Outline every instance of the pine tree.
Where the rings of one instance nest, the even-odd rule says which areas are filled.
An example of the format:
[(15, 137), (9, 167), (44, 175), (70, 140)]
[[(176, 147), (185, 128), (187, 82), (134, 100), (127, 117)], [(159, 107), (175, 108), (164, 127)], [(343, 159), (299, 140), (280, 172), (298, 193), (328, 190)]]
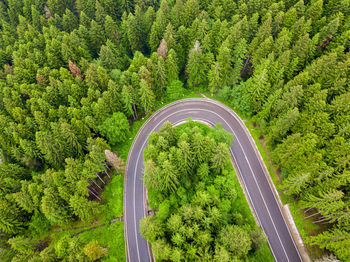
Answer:
[(8, 242), (13, 250), (14, 250), (20, 253), (21, 254), (28, 254), (33, 255), (36, 248), (37, 243), (38, 245), (38, 240), (33, 239), (24, 237), (25, 236), (17, 236), (8, 240)]
[(212, 168), (219, 171), (223, 170), (227, 164), (229, 160), (229, 152), (226, 144), (222, 143), (219, 143), (214, 149), (211, 160), (212, 164)]
[(184, 5), (182, 15), (183, 18), (182, 23), (184, 26), (189, 27), (198, 15), (200, 11), (200, 6), (198, 0), (188, 0)]
[(291, 8), (285, 13), (283, 21), (283, 26), (286, 26), (284, 27), (289, 28), (296, 22), (298, 14), (297, 15), (297, 10), (293, 7)]
[(292, 176), (288, 177), (288, 179), (284, 180), (284, 187), (286, 190), (286, 194), (291, 195), (295, 194), (296, 195), (300, 194), (302, 191), (303, 190), (307, 187), (310, 180), (310, 173), (305, 173), (300, 175)]
[(176, 0), (176, 1), (171, 10), (171, 23), (175, 26), (173, 27), (177, 28), (181, 25), (183, 25), (183, 18), (182, 18), (184, 2), (183, 0)]
[(223, 81), (222, 80), (220, 74), (220, 66), (218, 62), (215, 63), (215, 64), (211, 66), (211, 71), (210, 69), (208, 76), (209, 86), (209, 91), (213, 94), (217, 92), (222, 86)]
[(147, 82), (143, 79), (141, 79), (140, 86), (140, 91), (139, 89), (140, 96), (140, 100), (141, 104), (144, 108), (144, 109), (147, 114), (151, 112), (154, 107), (155, 100), (155, 96), (151, 88)]
[(64, 157), (64, 155), (62, 145), (60, 145), (58, 141), (54, 138), (52, 134), (46, 131), (40, 131), (36, 133), (36, 142), (37, 146), (40, 150), (46, 160), (49, 163), (55, 167), (61, 167), (63, 163)]
[(156, 92), (155, 92), (157, 96), (160, 96), (165, 92), (167, 83), (167, 78), (166, 65), (162, 57), (158, 57), (155, 67), (156, 73), (156, 82), (155, 80), (156, 88)]
[(58, 16), (62, 16), (64, 12), (68, 6), (68, 1), (66, 2), (64, 2), (56, 0), (48, 0), (47, 3), (49, 9), (52, 15), (53, 16), (57, 15)]
[(114, 44), (118, 46), (120, 42), (121, 35), (119, 31), (117, 26), (113, 20), (111, 16), (107, 15), (105, 18), (104, 28), (105, 30), (107, 40), (108, 38)]
[(156, 14), (153, 7), (151, 6), (150, 5), (147, 9), (147, 10), (144, 15), (145, 17), (145, 26), (147, 34), (148, 35), (150, 34), (151, 28), (156, 18)]
[(170, 6), (169, 8), (168, 2), (169, 1), (165, 0), (161, 2), (161, 4), (159, 10), (157, 11), (156, 18), (155, 22), (158, 24), (160, 31), (161, 35), (163, 35), (165, 29), (168, 24), (169, 20)]
[(320, 0), (316, 1), (312, 1), (308, 7), (306, 11), (306, 16), (307, 18), (311, 18), (313, 23), (315, 23), (321, 17), (323, 9), (323, 0)]
[(222, 82), (221, 85), (225, 85), (230, 86), (232, 85), (232, 64), (231, 66), (232, 60), (231, 51), (230, 49), (228, 40), (226, 40), (221, 46), (219, 50), (219, 53), (217, 57), (217, 63), (219, 64), (219, 68), (220, 78)]
[(198, 41), (195, 42), (194, 48), (190, 51), (187, 66), (186, 71), (188, 75), (188, 84), (190, 88), (196, 87), (200, 87), (200, 88), (204, 86), (206, 82), (206, 74), (207, 70), (205, 61), (205, 57), (201, 50), (200, 45)]
[(181, 169), (182, 169), (184, 173), (189, 174), (191, 173), (193, 166), (193, 155), (190, 144), (188, 142), (184, 141), (182, 141), (178, 145), (182, 153), (182, 157), (181, 160), (183, 161), (179, 161)]
[(270, 136), (270, 140), (272, 143), (276, 140), (280, 140), (284, 138), (287, 133), (295, 123), (297, 120), (299, 116), (299, 112), (298, 108), (293, 108), (295, 109), (290, 109), (287, 113), (279, 117), (276, 121), (271, 127)]
[(65, 202), (52, 188), (46, 188), (44, 191), (44, 195), (42, 199), (41, 207), (43, 213), (46, 217), (51, 223), (56, 224), (63, 225), (67, 223), (71, 220), (71, 216), (70, 211)]
[(326, 231), (316, 236), (311, 237), (309, 241), (308, 242), (312, 245), (318, 245), (322, 248), (326, 248), (331, 251), (335, 253), (337, 257), (345, 261), (349, 259), (350, 257), (350, 253), (348, 248), (347, 247), (349, 244), (350, 234), (346, 229), (336, 228), (336, 226), (333, 230)]
[(172, 49), (171, 48), (165, 61), (167, 76), (167, 83), (171, 84), (170, 83), (175, 80), (178, 80), (179, 69), (178, 68), (177, 59), (175, 51)]
[(107, 40), (106, 45), (102, 45), (100, 50), (99, 57), (101, 60), (103, 66), (107, 69), (113, 69), (122, 67), (120, 66), (121, 62), (119, 58), (118, 60), (118, 56), (115, 45), (109, 40)]
[[(251, 51), (255, 50), (259, 44), (265, 40), (265, 39), (271, 35), (272, 31), (272, 26), (271, 28), (272, 21), (272, 17), (270, 16), (269, 15), (263, 23), (262, 23), (257, 32), (256, 35), (250, 44), (249, 49)], [(257, 22), (256, 20), (252, 21), (254, 15), (251, 19), (250, 23)], [(258, 18), (259, 17), (255, 18), (258, 19)]]
[(146, 35), (144, 34), (145, 28), (145, 24), (143, 15), (140, 8), (136, 5), (135, 11), (135, 15), (129, 14), (127, 21), (128, 25), (128, 29), (127, 34), (131, 49), (134, 52), (138, 51), (145, 52), (145, 45)]
[(98, 52), (105, 41), (105, 34), (103, 28), (99, 23), (94, 20), (91, 21), (91, 26), (89, 32), (89, 42), (90, 50), (92, 50), (93, 54), (97, 54), (97, 52)]
[(105, 18), (107, 14), (106, 13), (103, 7), (98, 0), (96, 0), (95, 11), (96, 9), (95, 14), (95, 19), (97, 23), (101, 26), (103, 26), (105, 22)]
[(248, 47), (247, 43), (245, 39), (241, 39), (234, 47), (233, 51), (233, 55), (232, 59), (234, 66), (232, 73), (233, 84), (237, 83), (240, 79), (241, 77), (241, 73), (244, 65), (244, 61), (248, 52)]
[(68, 9), (66, 9), (64, 16), (63, 14), (62, 24), (64, 31), (70, 32), (77, 28), (78, 28), (78, 18)]
[(20, 212), (18, 212), (17, 208), (14, 206), (8, 201), (4, 199), (0, 199), (0, 230), (5, 233), (10, 235), (20, 233), (22, 230), (24, 225), (22, 220), (21, 222), (21, 216)]
[(122, 89), (121, 99), (122, 99), (124, 106), (125, 111), (127, 115), (128, 116), (133, 115), (134, 119), (136, 118), (135, 105), (133, 96), (132, 91), (132, 87), (124, 85)]
[(151, 49), (152, 52), (155, 52), (157, 49), (160, 43), (162, 37), (160, 29), (156, 21), (152, 24), (151, 31), (149, 37), (149, 45)]
[(265, 102), (268, 95), (270, 91), (271, 85), (268, 78), (268, 72), (269, 62), (271, 61), (265, 60), (264, 60), (262, 64), (260, 64), (258, 68), (255, 69), (254, 74), (254, 75), (245, 82), (246, 91), (248, 92), (250, 99), (250, 105), (253, 109), (253, 111), (257, 112), (261, 110), (261, 105)]
[(175, 49), (173, 50), (177, 50), (176, 36), (176, 34), (173, 27), (171, 23), (169, 23), (166, 28), (164, 35), (164, 39), (166, 40), (168, 50)]
[(327, 37), (332, 36), (336, 33), (340, 24), (340, 20), (338, 16), (337, 16), (326, 25), (320, 30), (320, 35), (319, 37), (321, 41), (327, 40), (326, 39)]
[(21, 191), (13, 194), (13, 196), (17, 204), (24, 210), (30, 213), (34, 212), (35, 211), (39, 211), (41, 197), (42, 195), (42, 190), (40, 186), (36, 183), (31, 183), (27, 181), (22, 181)]
[(71, 197), (69, 202), (70, 206), (73, 210), (73, 213), (79, 217), (82, 221), (89, 221), (93, 218), (95, 217), (98, 212), (97, 207), (98, 209), (99, 205), (97, 202), (90, 201), (83, 197), (76, 194), (75, 195)]
[(88, 16), (90, 19), (94, 19), (95, 15), (95, 12), (96, 0), (77, 0), (76, 2), (76, 6), (77, 10), (81, 13), (84, 12), (84, 14)]
[(48, 63), (51, 68), (55, 68), (57, 69), (64, 65), (61, 52), (61, 44), (57, 39), (53, 38), (52, 40), (48, 40), (45, 51), (47, 57)]

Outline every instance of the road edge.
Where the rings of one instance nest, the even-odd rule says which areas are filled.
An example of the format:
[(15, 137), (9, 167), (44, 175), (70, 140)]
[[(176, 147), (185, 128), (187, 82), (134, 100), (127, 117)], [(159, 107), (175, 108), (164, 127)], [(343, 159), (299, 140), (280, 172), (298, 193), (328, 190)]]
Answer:
[[(302, 260), (305, 262), (310, 262), (312, 261), (309, 254), (305, 244), (296, 225), (293, 217), (291, 213), (288, 205), (284, 206), (281, 200), (278, 192), (275, 185), (272, 180), (267, 168), (257, 147), (256, 143), (249, 130), (243, 121), (233, 109), (219, 101), (209, 98), (202, 94), (198, 93), (200, 95), (206, 100), (211, 103), (216, 104), (226, 110), (237, 119), (238, 119), (246, 134), (248, 134), (249, 140), (253, 147), (255, 152), (258, 156), (260, 164), (264, 171), (266, 177), (279, 206), (282, 215), (292, 237), (294, 244), (298, 250)], [(135, 142), (137, 138), (149, 121), (150, 121), (163, 111), (172, 106), (186, 101), (193, 100), (197, 100), (202, 98), (189, 98), (178, 100), (166, 105), (155, 112), (144, 122), (142, 126), (138, 131), (133, 140), (133, 142), (129, 151), (126, 166), (124, 178), (124, 189), (126, 188), (127, 180), (127, 174), (130, 152), (133, 150)], [(129, 255), (127, 233), (127, 226), (125, 225), (124, 229), (125, 241), (126, 261), (129, 261)], [(126, 190), (124, 190), (124, 199), (123, 201), (124, 205), (124, 209), (123, 211), (125, 219), (125, 224), (127, 223), (126, 221), (125, 202)], [(149, 242), (147, 241), (149, 251), (153, 259), (155, 259), (151, 251), (151, 247)], [(254, 217), (256, 217), (255, 212), (252, 212)], [(148, 199), (145, 200), (148, 202)], [(250, 204), (250, 201), (247, 202)], [(235, 168), (235, 164), (233, 167)]]
[(260, 164), (264, 170), (265, 175), (268, 180), (271, 189), (276, 198), (278, 203), (284, 219), (291, 235), (294, 243), (299, 252), (301, 259), (305, 262), (312, 262), (311, 258), (305, 244), (297, 227), (294, 219), (292, 215), (288, 204), (283, 205), (276, 187), (267, 168), (254, 139), (251, 134), (248, 128), (243, 121), (238, 115), (235, 111), (228, 106), (217, 100), (212, 99), (202, 94), (199, 94), (204, 98), (213, 103), (217, 104), (223, 108), (227, 108), (232, 115), (236, 116), (239, 121), (244, 128), (245, 133), (248, 134), (250, 142), (253, 146), (254, 150), (258, 156)]

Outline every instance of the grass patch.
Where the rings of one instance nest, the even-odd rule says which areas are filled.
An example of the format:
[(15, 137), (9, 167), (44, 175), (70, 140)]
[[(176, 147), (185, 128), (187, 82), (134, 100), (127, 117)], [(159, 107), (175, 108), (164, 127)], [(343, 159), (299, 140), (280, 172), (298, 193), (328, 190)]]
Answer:
[(85, 242), (83, 243), (87, 243), (92, 240), (97, 240), (99, 244), (103, 246), (108, 247), (108, 256), (102, 259), (102, 261), (126, 261), (125, 253), (124, 226), (124, 222), (116, 222), (105, 226), (91, 231), (85, 232), (77, 236)]
[(176, 101), (178, 100), (190, 98), (200, 98), (202, 97), (193, 91), (185, 89), (185, 93), (180, 96), (179, 95), (177, 99), (171, 99), (167, 97), (163, 97), (161, 100), (157, 101), (156, 100), (155, 108), (154, 112), (155, 111), (161, 108), (166, 105)]
[(106, 186), (102, 195), (102, 199), (103, 198), (105, 202), (103, 205), (102, 221), (106, 223), (113, 219), (117, 217), (122, 217), (123, 215), (123, 196), (124, 178), (123, 176), (116, 174), (115, 174), (112, 179), (110, 183)]
[[(80, 239), (85, 246), (90, 240), (97, 240), (99, 244), (105, 247), (108, 247), (108, 256), (102, 259), (102, 261), (125, 261), (125, 251), (124, 228), (124, 222), (117, 221), (109, 225), (109, 221), (117, 217), (123, 216), (123, 196), (124, 176), (118, 175), (115, 170), (112, 179), (106, 186), (102, 195), (101, 213), (93, 223), (79, 221), (68, 224), (66, 226), (58, 228), (52, 228), (48, 235), (42, 237), (49, 241), (53, 241), (49, 244), (54, 247), (58, 241), (63, 237), (68, 236), (70, 237), (79, 232), (104, 224), (105, 226), (89, 231), (84, 232), (75, 237)], [(81, 228), (71, 229), (75, 227), (83, 227)]]
[(267, 262), (271, 261), (271, 262), (275, 261), (270, 249), (268, 245), (268, 243), (265, 243), (262, 248), (255, 252), (250, 258), (251, 260), (249, 261), (262, 262)]

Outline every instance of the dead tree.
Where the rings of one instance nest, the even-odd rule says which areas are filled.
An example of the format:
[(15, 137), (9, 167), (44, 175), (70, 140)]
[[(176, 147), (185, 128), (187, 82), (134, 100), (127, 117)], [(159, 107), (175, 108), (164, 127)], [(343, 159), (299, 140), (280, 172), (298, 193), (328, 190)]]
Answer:
[(108, 163), (113, 166), (116, 170), (119, 175), (120, 171), (121, 170), (125, 168), (125, 165), (122, 159), (118, 157), (118, 155), (114, 152), (108, 151), (110, 150), (105, 150), (106, 159), (107, 163)]

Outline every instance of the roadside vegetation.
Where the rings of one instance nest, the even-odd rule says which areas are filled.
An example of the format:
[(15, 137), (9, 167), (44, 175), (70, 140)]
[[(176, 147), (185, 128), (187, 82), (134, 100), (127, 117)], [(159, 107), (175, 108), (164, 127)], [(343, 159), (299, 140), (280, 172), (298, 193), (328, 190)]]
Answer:
[[(61, 247), (81, 247), (79, 252), (63, 252), (51, 248), (61, 239), (53, 233), (55, 229), (89, 225), (95, 220), (99, 226), (106, 222), (105, 199), (102, 195), (116, 176), (114, 169), (122, 173), (122, 160), (125, 162), (134, 134), (149, 115), (164, 104), (188, 96), (196, 96), (192, 91), (208, 92), (219, 97), (258, 124), (264, 134), (269, 155), (281, 178), (279, 188), (286, 196), (283, 201), (291, 203), (293, 214), (304, 213), (305, 217), (296, 221), (306, 229), (301, 232), (307, 244), (318, 247), (312, 254), (314, 259), (324, 253), (319, 251), (331, 252), (344, 261), (349, 260), (350, 219), (349, 184), (350, 127), (349, 86), (350, 10), (348, 0), (300, 0), (238, 1), (220, 0), (210, 1), (188, 0), (75, 0), (0, 0), (0, 156), (2, 160), (0, 167), (0, 256), (6, 261), (36, 261), (49, 254), (53, 261), (68, 259), (68, 253), (88, 259), (86, 244), (106, 259), (113, 253), (112, 246), (121, 244), (107, 244), (107, 240), (87, 238), (90, 243), (68, 244), (63, 241)], [(121, 232), (122, 222), (118, 221), (112, 224)], [(103, 227), (80, 234), (93, 234)], [(110, 195), (119, 203), (123, 197)]]
[(158, 133), (152, 133), (149, 138), (149, 144), (144, 152), (145, 169), (144, 174), (144, 181), (147, 189), (150, 206), (156, 214), (144, 218), (140, 223), (141, 234), (152, 244), (152, 250), (156, 260), (187, 261), (237, 261), (241, 259), (252, 261), (274, 261), (273, 256), (267, 246), (266, 237), (260, 228), (256, 225), (245, 198), (235, 176), (230, 160), (230, 154), (228, 149), (231, 145), (233, 136), (217, 125), (213, 130), (204, 125), (190, 121), (175, 128), (167, 121)]

